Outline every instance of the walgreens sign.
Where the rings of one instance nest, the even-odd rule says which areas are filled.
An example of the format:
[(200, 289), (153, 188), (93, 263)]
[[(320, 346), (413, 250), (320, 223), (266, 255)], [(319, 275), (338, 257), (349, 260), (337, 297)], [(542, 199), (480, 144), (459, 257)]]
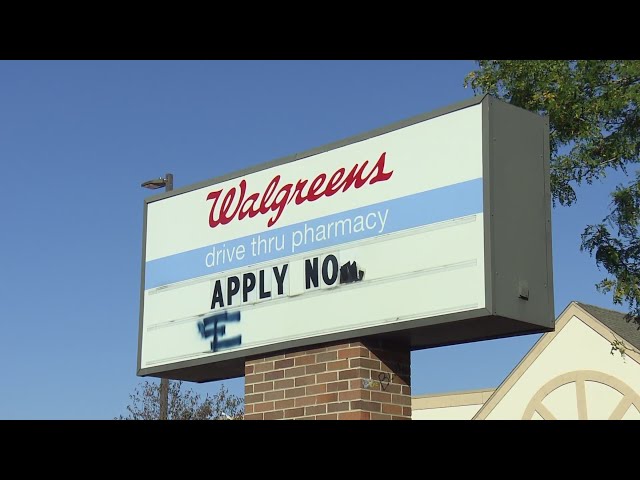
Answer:
[[(263, 167), (149, 198), (145, 203), (145, 226), (141, 304), (139, 368), (140, 375), (174, 371), (175, 377), (189, 379), (197, 370), (200, 380), (233, 376), (230, 365), (238, 366), (246, 355), (384, 331), (411, 330), (416, 321), (439, 320), (452, 313), (473, 315), (487, 307), (486, 232), (486, 131), (483, 127), (483, 105), (479, 103), (345, 142), (338, 147), (295, 156)], [(221, 370), (198, 370), (201, 366), (226, 361)]]

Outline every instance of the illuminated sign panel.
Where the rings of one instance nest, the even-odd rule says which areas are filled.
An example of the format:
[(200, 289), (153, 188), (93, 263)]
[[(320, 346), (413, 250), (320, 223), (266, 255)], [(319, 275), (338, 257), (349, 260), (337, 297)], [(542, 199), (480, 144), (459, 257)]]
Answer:
[[(551, 293), (547, 123), (546, 119), (485, 96), (336, 144), (248, 171), (146, 199), (140, 331), (139, 375), (156, 374), (199, 381), (242, 375), (243, 357), (287, 348), (367, 335), (389, 335), (415, 348), (550, 329), (553, 317)], [(524, 299), (523, 287), (535, 294)]]

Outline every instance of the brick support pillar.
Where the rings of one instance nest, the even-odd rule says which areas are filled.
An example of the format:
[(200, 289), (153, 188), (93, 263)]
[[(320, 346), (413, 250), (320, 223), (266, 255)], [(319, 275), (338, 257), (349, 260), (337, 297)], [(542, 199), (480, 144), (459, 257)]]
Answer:
[(359, 341), (345, 341), (319, 345), (312, 348), (289, 350), (265, 356), (248, 358), (245, 364), (245, 419), (269, 420), (274, 419), (356, 419), (360, 420), (377, 419), (411, 419), (410, 352), (408, 347), (375, 340), (364, 339)]

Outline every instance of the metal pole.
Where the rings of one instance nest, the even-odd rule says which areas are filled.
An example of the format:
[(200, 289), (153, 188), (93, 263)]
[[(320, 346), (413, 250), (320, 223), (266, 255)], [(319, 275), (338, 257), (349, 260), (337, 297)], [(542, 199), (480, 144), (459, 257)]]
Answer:
[[(168, 420), (168, 402), (169, 380), (165, 378), (161, 378), (160, 389), (160, 420)], [(173, 191), (173, 176), (170, 172), (165, 175), (165, 192)]]
[(173, 190), (173, 174), (169, 173), (168, 172), (165, 176), (165, 191), (168, 192)]
[(168, 412), (168, 386), (169, 381), (165, 378), (161, 378), (160, 389), (160, 420), (167, 420)]

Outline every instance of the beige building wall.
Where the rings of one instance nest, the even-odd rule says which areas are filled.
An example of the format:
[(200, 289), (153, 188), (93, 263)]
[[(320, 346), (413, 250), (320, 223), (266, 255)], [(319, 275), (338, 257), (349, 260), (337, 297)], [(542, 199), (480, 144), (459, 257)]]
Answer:
[(640, 363), (637, 355), (629, 354), (624, 359), (617, 353), (611, 356), (611, 341), (615, 338), (611, 331), (595, 320), (575, 304), (571, 304), (559, 319), (555, 332), (546, 334), (498, 389), (496, 393), (479, 412), (477, 419), (601, 419), (640, 418)]
[[(620, 338), (609, 328), (590, 314), (579, 304), (572, 302), (558, 318), (555, 331), (543, 335), (522, 360), (496, 390), (492, 389), (418, 396), (412, 399), (412, 418), (417, 420), (438, 419), (640, 419), (640, 354), (629, 350), (623, 359), (618, 352), (611, 356), (611, 342)], [(604, 315), (622, 315), (610, 311)], [(597, 314), (602, 314), (602, 310), (595, 309)]]
[(481, 407), (483, 405), (477, 404), (479, 405), (472, 405), (452, 407), (430, 408), (412, 411), (412, 420), (471, 420)]
[(412, 400), (412, 420), (470, 420), (479, 410), (493, 392), (493, 389), (485, 389), (471, 391), (415, 396)]

